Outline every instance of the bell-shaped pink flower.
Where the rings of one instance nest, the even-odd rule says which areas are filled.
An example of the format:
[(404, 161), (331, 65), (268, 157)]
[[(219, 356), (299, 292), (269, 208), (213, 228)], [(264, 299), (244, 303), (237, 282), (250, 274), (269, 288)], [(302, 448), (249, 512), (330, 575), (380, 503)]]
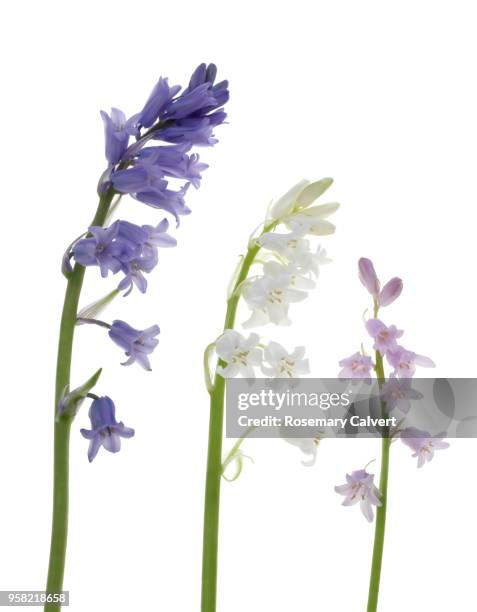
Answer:
[(412, 378), (414, 375), (416, 370), (416, 366), (425, 367), (435, 367), (435, 363), (431, 359), (427, 357), (408, 350), (401, 346), (397, 345), (395, 349), (387, 351), (386, 356), (389, 363), (394, 369), (394, 375), (400, 378)]
[(368, 522), (372, 522), (374, 515), (373, 510), (373, 506), (381, 506), (380, 493), (374, 483), (374, 475), (367, 472), (365, 468), (346, 475), (346, 484), (335, 486), (335, 491), (339, 494), (345, 496), (342, 506), (350, 506), (359, 503), (362, 512)]
[(444, 433), (432, 437), (430, 433), (413, 427), (410, 427), (401, 431), (401, 441), (413, 451), (413, 457), (417, 457), (418, 461), (417, 466), (418, 468), (422, 467), (427, 462), (431, 461), (436, 450), (442, 450), (448, 448), (450, 443), (443, 441)]
[(389, 350), (397, 349), (397, 339), (401, 337), (404, 332), (398, 329), (394, 325), (386, 326), (380, 319), (370, 319), (366, 322), (365, 326), (369, 334), (375, 341), (373, 348), (378, 351), (384, 356)]

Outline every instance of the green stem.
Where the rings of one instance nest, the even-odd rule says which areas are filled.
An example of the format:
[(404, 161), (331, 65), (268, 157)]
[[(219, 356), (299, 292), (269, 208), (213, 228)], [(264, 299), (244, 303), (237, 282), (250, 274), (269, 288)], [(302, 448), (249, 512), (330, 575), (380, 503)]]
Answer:
[[(222, 376), (216, 374), (210, 394), (210, 413), (204, 514), (202, 577), (202, 587), (201, 608), (202, 612), (216, 612), (217, 576), (218, 543), (219, 521), (220, 491), (222, 472), (222, 447), (225, 385), (225, 381)], [(224, 325), (224, 330), (233, 329), (240, 296), (239, 287), (246, 279), (253, 263), (260, 249), (259, 245), (254, 242), (250, 246), (242, 262), (238, 276), (228, 301)], [(264, 227), (263, 234), (275, 228), (274, 222)], [(225, 366), (225, 362), (219, 361), (219, 365)]]
[[(57, 360), (54, 417), (55, 424), (54, 431), (54, 460), (53, 509), (49, 565), (46, 591), (50, 593), (58, 593), (62, 590), (64, 574), (67, 540), (68, 516), (69, 454), (69, 442), (72, 419), (66, 416), (57, 421), (57, 407), (64, 389), (70, 384), (70, 380), (73, 340), (79, 301), (85, 272), (85, 267), (76, 264), (68, 280), (66, 290), (61, 320)], [(100, 197), (97, 210), (91, 225), (103, 225), (114, 194), (113, 190), (109, 190)], [(44, 608), (45, 612), (50, 612), (60, 610), (60, 603), (47, 603)]]
[[(381, 446), (381, 468), (379, 488), (381, 495), (381, 505), (377, 509), (372, 562), (370, 578), (368, 599), (367, 612), (376, 612), (377, 610), (380, 582), (384, 545), (387, 504), (387, 498), (389, 467), (390, 447), (391, 441), (388, 428), (383, 430)], [(381, 354), (376, 351), (376, 372), (380, 389), (385, 381), (383, 361)], [(387, 417), (386, 405), (382, 401), (381, 406), (382, 416)]]

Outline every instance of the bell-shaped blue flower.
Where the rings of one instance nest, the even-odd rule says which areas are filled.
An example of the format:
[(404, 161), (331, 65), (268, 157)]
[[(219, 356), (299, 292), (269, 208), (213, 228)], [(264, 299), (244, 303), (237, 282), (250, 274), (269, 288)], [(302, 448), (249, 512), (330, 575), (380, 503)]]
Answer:
[(103, 120), (105, 132), (105, 155), (110, 165), (115, 165), (120, 161), (127, 148), (129, 140), (129, 134), (127, 128), (127, 123), (125, 114), (120, 110), (116, 108), (112, 108), (110, 117), (106, 112), (101, 111), (101, 116)]
[(156, 227), (148, 225), (139, 226), (127, 221), (117, 220), (109, 228), (93, 227), (88, 228), (93, 237), (81, 239), (74, 245), (72, 253), (76, 261), (84, 266), (99, 265), (102, 276), (107, 277), (109, 270), (114, 274), (121, 271), (126, 275), (118, 286), (119, 290), (126, 290), (128, 295), (135, 284), (143, 294), (146, 290), (147, 282), (143, 274), (151, 272), (158, 262), (158, 247), (166, 248), (176, 246), (176, 239), (166, 233), (170, 223), (164, 218)]
[(137, 330), (125, 322), (120, 320), (115, 320), (112, 324), (109, 333), (110, 338), (119, 346), (124, 350), (128, 359), (122, 365), (129, 365), (137, 361), (143, 368), (150, 372), (151, 368), (148, 356), (153, 352), (159, 342), (156, 337), (160, 332), (159, 326), (155, 325), (143, 330)]
[(81, 434), (90, 441), (88, 452), (88, 458), (91, 463), (102, 445), (109, 452), (115, 453), (119, 451), (121, 447), (121, 438), (130, 438), (135, 435), (134, 429), (126, 427), (122, 422), (117, 422), (115, 415), (115, 407), (113, 401), (107, 396), (96, 398), (92, 403), (89, 412), (89, 417), (91, 421), (91, 430), (81, 429)]

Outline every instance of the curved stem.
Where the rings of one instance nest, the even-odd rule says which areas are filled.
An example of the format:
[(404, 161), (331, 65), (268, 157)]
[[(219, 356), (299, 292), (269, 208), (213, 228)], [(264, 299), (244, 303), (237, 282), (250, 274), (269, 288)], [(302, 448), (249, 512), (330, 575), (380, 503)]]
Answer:
[[(376, 612), (377, 610), (384, 545), (387, 504), (390, 447), (391, 441), (388, 428), (383, 430), (381, 446), (381, 465), (379, 489), (381, 494), (381, 505), (377, 509), (372, 562), (370, 578), (368, 599), (367, 612)], [(383, 361), (381, 354), (376, 351), (376, 372), (380, 389), (385, 381)], [(382, 401), (381, 406), (382, 417), (387, 417), (386, 404)]]
[[(216, 608), (218, 544), (220, 495), (222, 471), (222, 448), (225, 382), (222, 376), (216, 374), (213, 385), (210, 391), (210, 414), (204, 513), (201, 610), (205, 612), (215, 612)], [(249, 248), (243, 260), (231, 294), (228, 300), (224, 326), (224, 330), (233, 329), (240, 296), (237, 290), (246, 279), (260, 249), (259, 245), (254, 242)], [(274, 222), (264, 227), (263, 234), (275, 228)], [(225, 367), (225, 363), (219, 360), (219, 365)]]
[[(61, 320), (57, 360), (54, 417), (55, 424), (54, 433), (53, 511), (49, 565), (46, 591), (50, 593), (59, 593), (62, 589), (66, 554), (68, 519), (69, 454), (69, 441), (72, 417), (64, 417), (56, 421), (57, 407), (64, 389), (70, 382), (70, 377), (73, 341), (79, 300), (83, 282), (85, 270), (83, 266), (76, 264), (67, 284)], [(114, 194), (113, 190), (109, 190), (101, 196), (92, 225), (103, 225)], [(46, 603), (44, 610), (50, 612), (60, 610), (60, 603)]]
[(95, 325), (109, 329), (111, 329), (111, 325), (101, 320), (90, 318), (77, 317), (76, 319), (76, 323), (79, 324), (91, 324)]

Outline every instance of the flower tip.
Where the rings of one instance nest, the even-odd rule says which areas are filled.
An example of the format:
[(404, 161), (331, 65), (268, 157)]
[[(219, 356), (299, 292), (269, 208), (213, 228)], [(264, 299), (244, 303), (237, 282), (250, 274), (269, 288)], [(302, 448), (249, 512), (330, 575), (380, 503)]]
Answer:
[(291, 213), (295, 206), (297, 201), (297, 199), (310, 183), (310, 180), (303, 179), (292, 187), (283, 195), (271, 205), (269, 213), (271, 219), (277, 220), (284, 216)]
[(373, 262), (369, 258), (361, 257), (358, 262), (358, 268), (359, 276), (360, 280), (363, 285), (374, 298), (378, 297), (380, 289), (380, 284), (374, 268)]
[(306, 184), (298, 196), (296, 204), (298, 209), (307, 208), (327, 190), (329, 189), (333, 182), (332, 178), (327, 177), (317, 181)]
[(365, 269), (374, 268), (373, 262), (368, 258), (364, 257), (361, 257), (358, 261), (358, 266), (360, 270)]
[(387, 306), (394, 302), (401, 294), (403, 289), (403, 280), (397, 277), (395, 277), (388, 281), (381, 291), (379, 295), (379, 302), (381, 306)]
[(217, 73), (217, 67), (215, 63), (210, 63), (206, 68), (206, 81), (211, 82), (209, 83), (214, 83)]

